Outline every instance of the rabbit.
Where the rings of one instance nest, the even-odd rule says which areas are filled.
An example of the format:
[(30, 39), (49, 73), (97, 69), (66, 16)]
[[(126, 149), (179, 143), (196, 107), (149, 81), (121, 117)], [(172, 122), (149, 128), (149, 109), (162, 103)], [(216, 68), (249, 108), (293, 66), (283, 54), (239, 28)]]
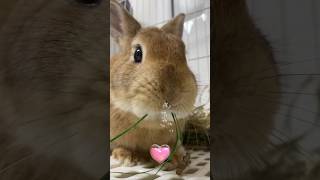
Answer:
[(51, 180), (66, 180), (75, 179), (79, 180), (100, 179), (107, 171), (108, 157), (106, 152), (108, 148), (108, 139), (106, 135), (108, 92), (107, 86), (108, 82), (107, 55), (107, 41), (106, 2), (97, 0), (56, 0), (52, 1), (42, 0), (14, 0), (12, 1), (1, 2), (0, 35), (0, 168), (0, 180), (7, 180)]
[[(154, 144), (162, 145), (167, 144), (173, 149), (176, 139), (176, 133), (170, 133), (167, 127), (160, 127), (161, 121), (161, 114), (164, 104), (171, 106), (170, 111), (176, 113), (178, 120), (178, 126), (183, 130), (185, 122), (182, 119), (188, 115), (193, 109), (197, 93), (197, 86), (195, 77), (187, 65), (185, 50), (185, 46), (182, 40), (183, 26), (185, 15), (181, 13), (160, 28), (154, 27), (141, 27), (140, 23), (115, 1), (110, 1), (110, 31), (112, 36), (120, 48), (119, 52), (112, 57), (110, 61), (110, 138), (114, 137), (129, 127), (136, 122), (136, 120), (147, 114), (147, 116), (136, 128), (120, 138), (111, 143), (112, 157), (120, 161), (121, 165), (126, 166), (133, 166), (141, 162), (154, 162), (151, 158), (149, 151), (150, 147)], [(187, 154), (181, 143), (177, 147), (177, 151), (174, 155), (173, 160), (165, 165), (165, 169), (172, 170), (184, 163), (183, 159)]]
[(252, 168), (256, 168), (265, 162), (266, 158), (265, 153), (271, 146), (270, 137), (273, 131), (275, 115), (279, 107), (280, 92), (281, 90), (278, 75), (278, 68), (273, 53), (273, 49), (270, 44), (254, 24), (248, 12), (245, 0), (213, 0), (213, 7), (214, 26), (213, 31), (213, 44), (214, 48), (213, 57), (213, 71), (212, 97), (213, 105), (212, 110), (214, 115), (211, 130), (211, 148), (214, 155), (211, 162), (214, 170), (212, 173), (214, 178), (223, 179), (232, 176), (237, 178), (239, 174), (247, 172)]

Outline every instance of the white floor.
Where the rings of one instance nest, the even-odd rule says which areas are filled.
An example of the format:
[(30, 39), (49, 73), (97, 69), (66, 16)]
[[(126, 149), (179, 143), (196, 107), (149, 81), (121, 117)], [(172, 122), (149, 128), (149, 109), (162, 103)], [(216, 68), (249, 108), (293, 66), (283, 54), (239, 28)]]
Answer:
[(210, 152), (200, 151), (194, 151), (190, 150), (191, 158), (191, 163), (183, 172), (181, 176), (176, 175), (175, 171), (160, 171), (156, 176), (155, 174), (158, 169), (159, 168), (155, 168), (154, 170), (147, 173), (141, 173), (152, 169), (145, 167), (147, 166), (143, 164), (132, 167), (115, 167), (119, 163), (114, 159), (110, 158), (110, 166), (115, 168), (111, 168), (111, 175), (110, 179), (113, 180), (123, 179), (134, 180), (140, 180), (138, 179), (147, 180), (154, 180), (152, 179), (161, 180), (210, 180)]

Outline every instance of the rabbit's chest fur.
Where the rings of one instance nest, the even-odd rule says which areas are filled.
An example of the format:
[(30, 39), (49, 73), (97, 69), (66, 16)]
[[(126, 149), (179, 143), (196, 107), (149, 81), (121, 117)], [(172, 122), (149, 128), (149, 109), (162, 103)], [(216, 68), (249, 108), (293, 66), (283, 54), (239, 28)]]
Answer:
[[(172, 148), (176, 140), (176, 136), (175, 132), (169, 132), (169, 129), (167, 128), (160, 127), (160, 119), (156, 120), (152, 120), (148, 119), (150, 120), (143, 121), (135, 128), (111, 144), (112, 147), (121, 146), (137, 152), (142, 152), (144, 157), (150, 157), (148, 152), (150, 148), (153, 144), (158, 144), (160, 145), (165, 144), (169, 144)], [(111, 138), (115, 136), (134, 124), (134, 123), (140, 118), (129, 112), (124, 111), (118, 108), (111, 104), (110, 115), (111, 120), (110, 123), (110, 132)]]

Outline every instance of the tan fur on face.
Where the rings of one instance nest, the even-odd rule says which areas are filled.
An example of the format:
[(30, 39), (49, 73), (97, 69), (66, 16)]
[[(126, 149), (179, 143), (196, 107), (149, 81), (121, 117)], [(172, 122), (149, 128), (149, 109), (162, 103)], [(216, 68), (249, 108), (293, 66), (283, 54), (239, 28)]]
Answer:
[[(117, 107), (126, 111), (130, 111), (138, 116), (142, 116), (146, 114), (150, 114), (150, 116), (158, 116), (161, 110), (163, 105), (166, 101), (171, 105), (173, 110), (180, 116), (184, 116), (192, 110), (196, 93), (196, 88), (194, 76), (189, 69), (186, 62), (184, 45), (182, 41), (173, 35), (168, 34), (161, 30), (156, 28), (147, 28), (141, 30), (132, 41), (131, 46), (127, 48), (127, 52), (115, 57), (116, 59), (111, 61), (111, 97), (113, 102)], [(143, 50), (144, 56), (141, 64), (135, 64), (133, 58), (134, 48), (136, 44), (140, 44)]]
[[(167, 144), (173, 147), (176, 140), (176, 132), (170, 133), (168, 129), (160, 127), (161, 117), (161, 113), (164, 103), (168, 102), (171, 107), (171, 111), (175, 112), (178, 117), (185, 117), (193, 108), (197, 91), (197, 86), (194, 76), (188, 67), (185, 55), (185, 47), (181, 39), (184, 15), (180, 15), (165, 25), (165, 28), (161, 29), (153, 27), (137, 29), (135, 25), (133, 30), (124, 29), (135, 21), (133, 18), (126, 15), (126, 19), (122, 19), (119, 27), (113, 29), (118, 30), (115, 34), (123, 32), (123, 36), (113, 36), (119, 40), (120, 52), (111, 58), (110, 78), (110, 96), (111, 100), (110, 119), (110, 134), (112, 138), (133, 124), (137, 120), (146, 114), (148, 114), (147, 118), (135, 129), (131, 131), (124, 136), (112, 143), (112, 149), (123, 148), (132, 152), (128, 158), (121, 159), (133, 159), (131, 155), (142, 155), (146, 159), (150, 159), (149, 150), (152, 144)], [(142, 63), (135, 63), (133, 55), (138, 44), (142, 47), (143, 55)], [(179, 126), (183, 131), (184, 122), (179, 121)], [(133, 32), (138, 32), (134, 35), (125, 32)], [(115, 152), (114, 157), (121, 156)], [(111, 23), (118, 27), (117, 22)]]

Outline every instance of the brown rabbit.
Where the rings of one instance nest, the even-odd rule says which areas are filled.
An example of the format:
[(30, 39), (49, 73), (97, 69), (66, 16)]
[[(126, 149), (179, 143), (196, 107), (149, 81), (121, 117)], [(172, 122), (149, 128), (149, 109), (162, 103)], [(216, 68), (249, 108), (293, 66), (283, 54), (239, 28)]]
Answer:
[(214, 51), (213, 56), (214, 60), (213, 77), (213, 92), (212, 96), (213, 102), (213, 124), (212, 128), (213, 132), (212, 137), (213, 164), (214, 172), (212, 172), (216, 178), (235, 175), (246, 170), (250, 167), (256, 167), (263, 164), (263, 152), (270, 144), (269, 136), (271, 136), (273, 127), (274, 115), (278, 107), (278, 103), (280, 87), (277, 76), (277, 68), (273, 57), (272, 48), (254, 24), (248, 13), (245, 0), (214, 0), (213, 6), (214, 24)]
[[(184, 15), (180, 14), (161, 28), (152, 27), (142, 28), (138, 22), (115, 1), (111, 1), (110, 8), (111, 35), (118, 43), (120, 47), (120, 52), (113, 56), (111, 60), (110, 79), (110, 97), (111, 101), (110, 118), (110, 136), (114, 137), (134, 123), (138, 119), (147, 114), (146, 119), (133, 130), (111, 144), (112, 152), (113, 157), (119, 160), (125, 165), (134, 165), (140, 160), (150, 160), (149, 149), (153, 144), (168, 144), (172, 148), (176, 140), (176, 133), (170, 133), (168, 129), (160, 126), (163, 104), (167, 103), (171, 106), (170, 110), (176, 114), (178, 118), (185, 117), (193, 108), (197, 92), (197, 88), (195, 78), (187, 65), (185, 53), (185, 46), (181, 39), (183, 30)], [(185, 154), (184, 148), (180, 145), (173, 161), (167, 165), (167, 169), (172, 169), (176, 167), (182, 159)], [(180, 127), (183, 129), (183, 122), (179, 120)]]

